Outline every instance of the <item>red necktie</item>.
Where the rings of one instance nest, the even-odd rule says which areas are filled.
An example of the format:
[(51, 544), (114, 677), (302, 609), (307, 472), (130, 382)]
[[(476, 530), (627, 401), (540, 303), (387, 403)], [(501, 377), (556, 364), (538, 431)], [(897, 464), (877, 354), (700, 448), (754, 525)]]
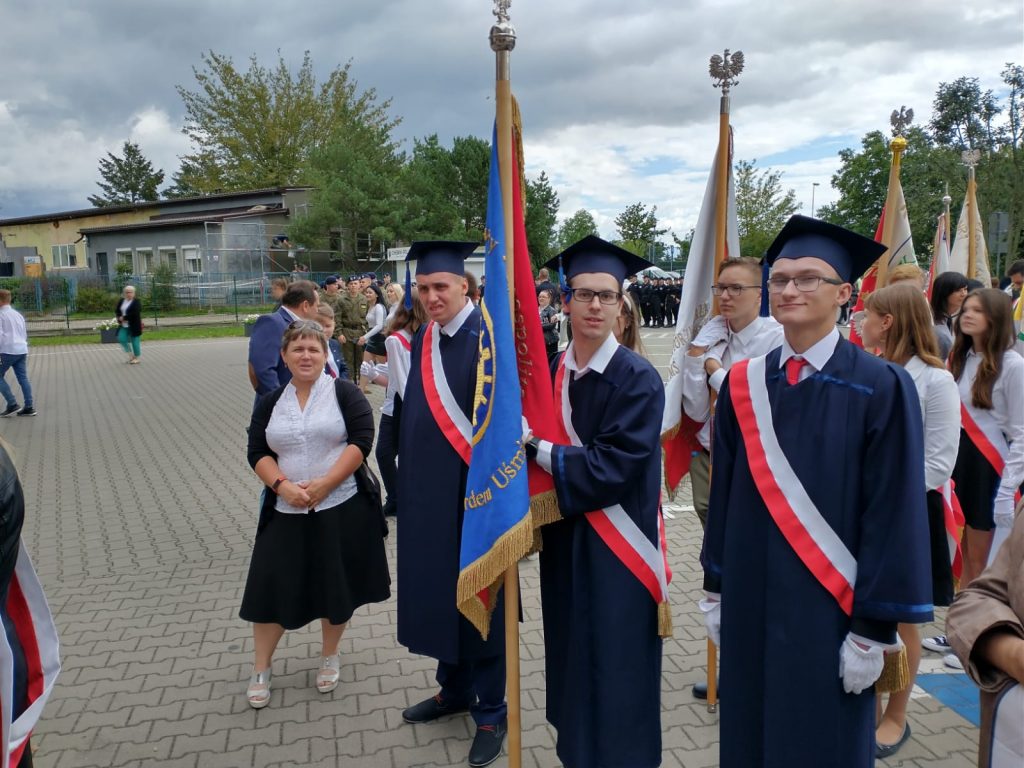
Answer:
[(800, 379), (800, 372), (803, 367), (810, 364), (805, 359), (797, 357), (792, 357), (787, 360), (785, 365), (786, 373), (786, 378), (789, 385), (794, 385), (798, 383)]

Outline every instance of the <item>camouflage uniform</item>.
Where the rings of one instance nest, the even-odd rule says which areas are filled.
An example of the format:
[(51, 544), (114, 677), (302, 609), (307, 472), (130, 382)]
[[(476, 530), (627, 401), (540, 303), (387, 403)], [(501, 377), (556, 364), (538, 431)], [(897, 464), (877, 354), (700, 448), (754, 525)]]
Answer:
[(337, 295), (338, 305), (335, 311), (335, 321), (337, 332), (345, 336), (346, 340), (342, 345), (342, 351), (344, 359), (350, 370), (354, 382), (359, 383), (359, 370), (362, 360), (363, 348), (354, 343), (369, 330), (366, 320), (368, 309), (368, 301), (361, 293), (353, 298), (346, 293)]

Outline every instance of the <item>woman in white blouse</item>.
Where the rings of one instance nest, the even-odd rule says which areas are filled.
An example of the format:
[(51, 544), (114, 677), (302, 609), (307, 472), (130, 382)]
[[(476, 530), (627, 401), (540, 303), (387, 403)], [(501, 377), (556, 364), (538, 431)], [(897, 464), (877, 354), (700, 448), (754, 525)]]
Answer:
[[(885, 359), (904, 367), (913, 380), (919, 396), (924, 426), (924, 460), (933, 580), (933, 602), (937, 605), (949, 605), (953, 597), (953, 579), (945, 525), (942, 489), (950, 480), (956, 459), (960, 434), (960, 402), (956, 384), (940, 358), (928, 303), (919, 287), (910, 283), (890, 285), (873, 293), (865, 300), (865, 312), (861, 333), (865, 348), (878, 348)], [(891, 693), (876, 730), (876, 758), (886, 758), (895, 753), (909, 738), (910, 729), (906, 719), (906, 711), (921, 655), (920, 634), (915, 624), (899, 624), (898, 632), (907, 650), (911, 681), (903, 691)]]
[(283, 336), (281, 355), (292, 374), (291, 382), (261, 398), (254, 408), (249, 431), (248, 461), (266, 487), (240, 612), (241, 618), (254, 623), (255, 659), (246, 698), (253, 708), (263, 708), (270, 702), (271, 666), (274, 651), (285, 630), (300, 628), (319, 618), (322, 630), (322, 657), (314, 685), (322, 694), (336, 689), (340, 674), (339, 642), (356, 608), (369, 603), (385, 601), (391, 594), (379, 507), (366, 494), (360, 492), (354, 475), (372, 448), (374, 433), (372, 408), (354, 384), (325, 374), (327, 340), (318, 322), (294, 321)]
[(1013, 351), (1014, 338), (1010, 297), (1001, 291), (989, 288), (975, 290), (964, 300), (949, 363), (950, 370), (957, 381), (964, 414), (964, 421), (959, 454), (953, 477), (966, 521), (963, 543), (964, 563), (963, 582), (965, 586), (982, 572), (1012, 527), (1015, 495), (1024, 480), (1024, 359)]
[[(387, 316), (387, 311), (382, 300), (382, 296), (378, 288), (370, 284), (363, 292), (368, 302), (366, 320), (369, 330), (356, 342), (360, 346), (364, 346), (363, 361), (372, 365), (386, 362), (387, 354), (384, 342), (385, 336), (383, 332)], [(367, 382), (363, 381), (362, 385), (363, 391), (367, 391)]]

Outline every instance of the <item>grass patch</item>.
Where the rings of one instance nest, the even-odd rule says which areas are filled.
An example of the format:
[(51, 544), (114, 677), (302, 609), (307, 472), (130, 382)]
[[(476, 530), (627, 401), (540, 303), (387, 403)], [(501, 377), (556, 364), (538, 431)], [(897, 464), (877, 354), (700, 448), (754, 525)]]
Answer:
[[(173, 328), (146, 330), (142, 337), (143, 342), (171, 340), (186, 340), (231, 337), (244, 337), (243, 326), (239, 324)], [(72, 334), (60, 336), (29, 336), (30, 347), (99, 344), (99, 332), (84, 334)]]

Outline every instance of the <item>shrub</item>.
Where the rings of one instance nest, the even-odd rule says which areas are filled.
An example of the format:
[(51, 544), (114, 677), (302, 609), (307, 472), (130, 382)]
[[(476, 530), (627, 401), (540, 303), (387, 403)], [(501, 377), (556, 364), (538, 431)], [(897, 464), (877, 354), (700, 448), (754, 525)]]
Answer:
[(169, 264), (160, 264), (150, 275), (150, 285), (149, 298), (152, 308), (167, 311), (175, 309), (177, 304), (177, 298), (174, 283), (176, 276), (176, 270)]
[(78, 311), (90, 313), (108, 311), (117, 303), (117, 295), (97, 286), (80, 285), (77, 292), (76, 307)]

